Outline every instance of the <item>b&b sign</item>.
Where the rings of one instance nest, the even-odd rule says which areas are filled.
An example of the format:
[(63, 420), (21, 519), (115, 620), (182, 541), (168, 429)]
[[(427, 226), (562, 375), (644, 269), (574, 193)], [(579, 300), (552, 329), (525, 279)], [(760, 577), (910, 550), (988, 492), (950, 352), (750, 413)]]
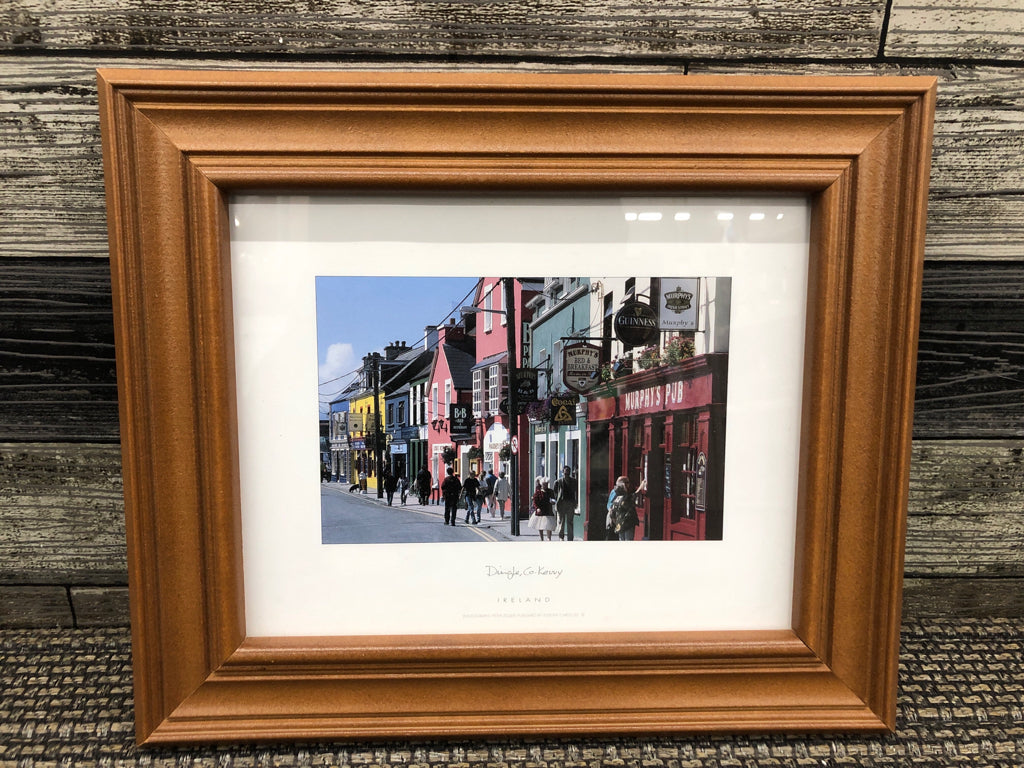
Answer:
[(450, 405), (449, 416), (450, 434), (467, 434), (472, 432), (473, 426), (473, 419), (470, 406), (452, 403)]
[(600, 355), (601, 351), (598, 346), (583, 342), (566, 345), (563, 350), (563, 382), (568, 389), (579, 394), (585, 394), (599, 383)]

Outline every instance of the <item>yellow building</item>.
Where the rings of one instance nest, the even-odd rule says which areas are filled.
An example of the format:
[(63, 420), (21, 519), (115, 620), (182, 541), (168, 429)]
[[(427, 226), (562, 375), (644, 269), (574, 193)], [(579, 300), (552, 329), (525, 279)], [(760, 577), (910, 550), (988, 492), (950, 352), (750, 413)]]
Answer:
[[(349, 440), (352, 453), (353, 477), (352, 481), (355, 482), (361, 471), (366, 473), (366, 490), (375, 494), (378, 486), (377, 469), (374, 450), (375, 418), (372, 390), (365, 390), (349, 400)], [(383, 390), (378, 394), (378, 407), (377, 411), (380, 415), (381, 423), (378, 434), (383, 438), (385, 408)]]

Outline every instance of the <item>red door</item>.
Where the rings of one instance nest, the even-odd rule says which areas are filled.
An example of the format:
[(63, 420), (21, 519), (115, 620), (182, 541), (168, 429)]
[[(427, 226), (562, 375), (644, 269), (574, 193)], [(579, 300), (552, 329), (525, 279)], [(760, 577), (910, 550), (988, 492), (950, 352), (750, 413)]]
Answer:
[(673, 431), (673, 444), (671, 453), (666, 455), (666, 473), (669, 496), (666, 500), (665, 535), (666, 540), (697, 540), (703, 538), (703, 516), (698, 509), (699, 460), (700, 452), (696, 417), (690, 413), (675, 417)]

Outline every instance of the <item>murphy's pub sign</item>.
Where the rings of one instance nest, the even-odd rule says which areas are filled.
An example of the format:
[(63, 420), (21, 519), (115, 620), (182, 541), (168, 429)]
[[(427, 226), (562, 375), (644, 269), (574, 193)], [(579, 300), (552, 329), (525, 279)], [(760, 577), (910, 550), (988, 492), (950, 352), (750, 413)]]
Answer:
[(563, 349), (562, 371), (564, 384), (570, 391), (580, 394), (585, 394), (599, 383), (600, 355), (601, 351), (599, 346), (583, 342), (577, 342), (566, 345)]
[(660, 313), (660, 329), (664, 331), (694, 331), (698, 330), (697, 308), (699, 303), (699, 278), (662, 278), (661, 283), (662, 288)]

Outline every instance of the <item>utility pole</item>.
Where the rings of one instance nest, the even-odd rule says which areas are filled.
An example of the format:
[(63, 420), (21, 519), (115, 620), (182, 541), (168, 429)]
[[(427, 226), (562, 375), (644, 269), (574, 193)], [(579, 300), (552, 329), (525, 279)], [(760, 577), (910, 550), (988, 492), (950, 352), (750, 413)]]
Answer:
[(377, 496), (379, 500), (384, 496), (383, 480), (383, 434), (380, 416), (379, 398), (380, 388), (381, 362), (380, 354), (375, 351), (372, 355), (373, 405), (375, 417), (374, 440), (374, 452), (376, 468), (377, 486)]
[[(510, 444), (514, 441), (518, 444), (518, 430), (519, 418), (516, 394), (516, 366), (517, 350), (514, 278), (502, 278), (506, 319), (507, 364), (509, 424)], [(519, 503), (518, 451), (513, 451), (510, 460), (511, 490), (511, 535), (520, 536)]]

